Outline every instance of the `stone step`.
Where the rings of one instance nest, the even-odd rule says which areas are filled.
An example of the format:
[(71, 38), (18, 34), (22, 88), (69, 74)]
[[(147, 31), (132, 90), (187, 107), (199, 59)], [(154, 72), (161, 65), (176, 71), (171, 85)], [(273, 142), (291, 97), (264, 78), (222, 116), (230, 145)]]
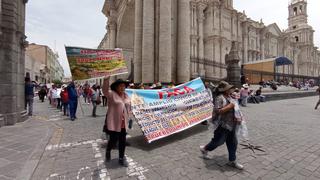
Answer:
[(5, 124), (4, 117), (1, 113), (0, 115), (0, 127), (4, 126)]
[(289, 99), (300, 98), (312, 96), (317, 96), (318, 94), (317, 92), (313, 91), (305, 91), (301, 92), (287, 92), (283, 93), (285, 92), (277, 93), (264, 94), (262, 95), (266, 96), (266, 101), (271, 101), (280, 100)]

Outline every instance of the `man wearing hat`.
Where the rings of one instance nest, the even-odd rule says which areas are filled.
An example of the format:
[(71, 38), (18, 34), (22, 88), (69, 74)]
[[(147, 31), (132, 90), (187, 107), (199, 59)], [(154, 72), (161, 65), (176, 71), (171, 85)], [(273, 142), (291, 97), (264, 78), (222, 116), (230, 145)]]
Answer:
[(228, 165), (238, 169), (243, 169), (243, 165), (239, 164), (236, 160), (236, 152), (238, 143), (235, 130), (236, 128), (237, 122), (235, 121), (234, 110), (235, 105), (233, 104), (230, 96), (234, 90), (234, 86), (224, 81), (221, 81), (218, 86), (218, 95), (214, 101), (214, 111), (213, 124), (217, 127), (214, 132), (214, 136), (208, 144), (204, 146), (200, 146), (200, 150), (203, 156), (203, 158), (208, 159), (208, 151), (212, 151), (218, 147), (226, 142), (227, 147), (229, 154), (229, 161)]
[(126, 136), (126, 132), (128, 125), (129, 114), (130, 106), (130, 97), (126, 94), (125, 89), (128, 85), (128, 82), (121, 79), (119, 79), (112, 83), (109, 91), (109, 76), (104, 79), (103, 87), (102, 89), (104, 94), (108, 100), (108, 104), (107, 115), (105, 124), (107, 133), (110, 137), (110, 139), (106, 148), (106, 161), (110, 161), (111, 157), (111, 151), (118, 141), (119, 143), (119, 164), (123, 166), (128, 166), (128, 163), (125, 158), (124, 153), (125, 155)]

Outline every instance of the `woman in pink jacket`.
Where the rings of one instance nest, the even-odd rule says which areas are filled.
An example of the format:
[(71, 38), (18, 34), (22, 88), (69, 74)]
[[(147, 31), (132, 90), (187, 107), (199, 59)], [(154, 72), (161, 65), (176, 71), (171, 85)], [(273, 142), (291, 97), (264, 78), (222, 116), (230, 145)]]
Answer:
[(130, 104), (130, 100), (128, 96), (125, 92), (125, 88), (127, 87), (127, 82), (120, 79), (116, 80), (115, 82), (111, 84), (109, 91), (109, 77), (105, 77), (103, 85), (103, 94), (107, 97), (108, 101), (108, 105), (107, 116), (105, 124), (107, 125), (107, 132), (110, 136), (106, 150), (106, 161), (110, 161), (111, 157), (111, 150), (116, 144), (119, 140), (119, 164), (125, 166), (129, 166), (124, 156), (125, 152), (126, 136), (126, 130), (128, 122)]

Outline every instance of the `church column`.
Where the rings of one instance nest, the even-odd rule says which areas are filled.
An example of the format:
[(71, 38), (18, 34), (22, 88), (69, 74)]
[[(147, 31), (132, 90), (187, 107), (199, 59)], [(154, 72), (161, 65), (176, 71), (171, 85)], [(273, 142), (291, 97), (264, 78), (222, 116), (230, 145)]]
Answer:
[(246, 62), (250, 62), (251, 60), (251, 53), (250, 50), (247, 54), (247, 57)]
[[(198, 7), (198, 18), (199, 36), (199, 60), (204, 60), (204, 30), (203, 25), (205, 17), (204, 14), (204, 10), (206, 7), (206, 5), (201, 3), (200, 3)], [(200, 76), (205, 76), (205, 73), (204, 64), (199, 64), (199, 70)]]
[(248, 27), (246, 22), (243, 27), (243, 32), (244, 30), (243, 35), (243, 61), (244, 63), (248, 62)]
[(142, 6), (143, 8), (143, 4), (142, 0), (135, 0), (135, 26), (134, 53), (134, 82), (137, 83), (141, 83), (142, 81), (142, 68), (141, 70), (142, 62), (142, 32), (143, 18), (142, 20), (143, 15), (143, 11)]
[[(0, 27), (1, 36), (0, 41), (0, 75), (2, 78), (0, 82), (0, 104), (2, 105), (0, 108), (0, 127), (4, 125), (13, 125), (18, 122), (21, 122), (27, 119), (27, 116), (24, 105), (25, 105), (24, 99), (25, 99), (24, 87), (25, 65), (25, 48), (27, 44), (25, 40), (25, 4), (27, 1), (0, 0)], [(1, 8), (1, 6), (5, 4), (6, 5)]]
[(177, 57), (177, 83), (181, 83), (186, 82), (190, 80), (190, 13), (189, 0), (178, 0), (178, 35), (177, 50), (178, 48)]
[(261, 43), (260, 48), (261, 55), (261, 59), (265, 59), (265, 39), (263, 36), (260, 40)]
[(115, 21), (114, 20), (110, 20), (108, 23), (108, 28), (110, 32), (110, 47), (108, 48), (114, 49), (112, 48), (116, 48), (116, 32), (117, 26)]
[(143, 3), (143, 24), (142, 45), (142, 82), (145, 83), (154, 83), (154, 0), (144, 0)]
[(172, 11), (171, 6), (171, 0), (161, 0), (160, 3), (160, 20), (159, 37), (159, 81), (162, 82), (170, 82), (172, 81), (171, 74), (172, 67), (171, 69), (172, 55), (172, 49), (171, 45), (172, 41), (171, 30), (172, 30), (171, 26), (172, 24), (171, 20), (172, 14), (171, 16)]

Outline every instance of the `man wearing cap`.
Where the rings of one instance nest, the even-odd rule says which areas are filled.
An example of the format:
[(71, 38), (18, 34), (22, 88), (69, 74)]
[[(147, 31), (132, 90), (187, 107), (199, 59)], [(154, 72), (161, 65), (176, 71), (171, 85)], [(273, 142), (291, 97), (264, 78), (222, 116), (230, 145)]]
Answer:
[(235, 130), (237, 123), (235, 120), (234, 109), (235, 106), (232, 101), (230, 96), (234, 90), (234, 86), (224, 81), (221, 81), (218, 86), (218, 95), (215, 99), (214, 104), (214, 111), (213, 124), (217, 127), (214, 132), (214, 136), (208, 144), (204, 146), (200, 146), (200, 150), (202, 154), (204, 159), (208, 159), (208, 151), (212, 151), (218, 147), (226, 142), (227, 147), (229, 154), (229, 161), (228, 165), (241, 170), (243, 169), (243, 165), (239, 164), (236, 160), (236, 152), (238, 143)]

